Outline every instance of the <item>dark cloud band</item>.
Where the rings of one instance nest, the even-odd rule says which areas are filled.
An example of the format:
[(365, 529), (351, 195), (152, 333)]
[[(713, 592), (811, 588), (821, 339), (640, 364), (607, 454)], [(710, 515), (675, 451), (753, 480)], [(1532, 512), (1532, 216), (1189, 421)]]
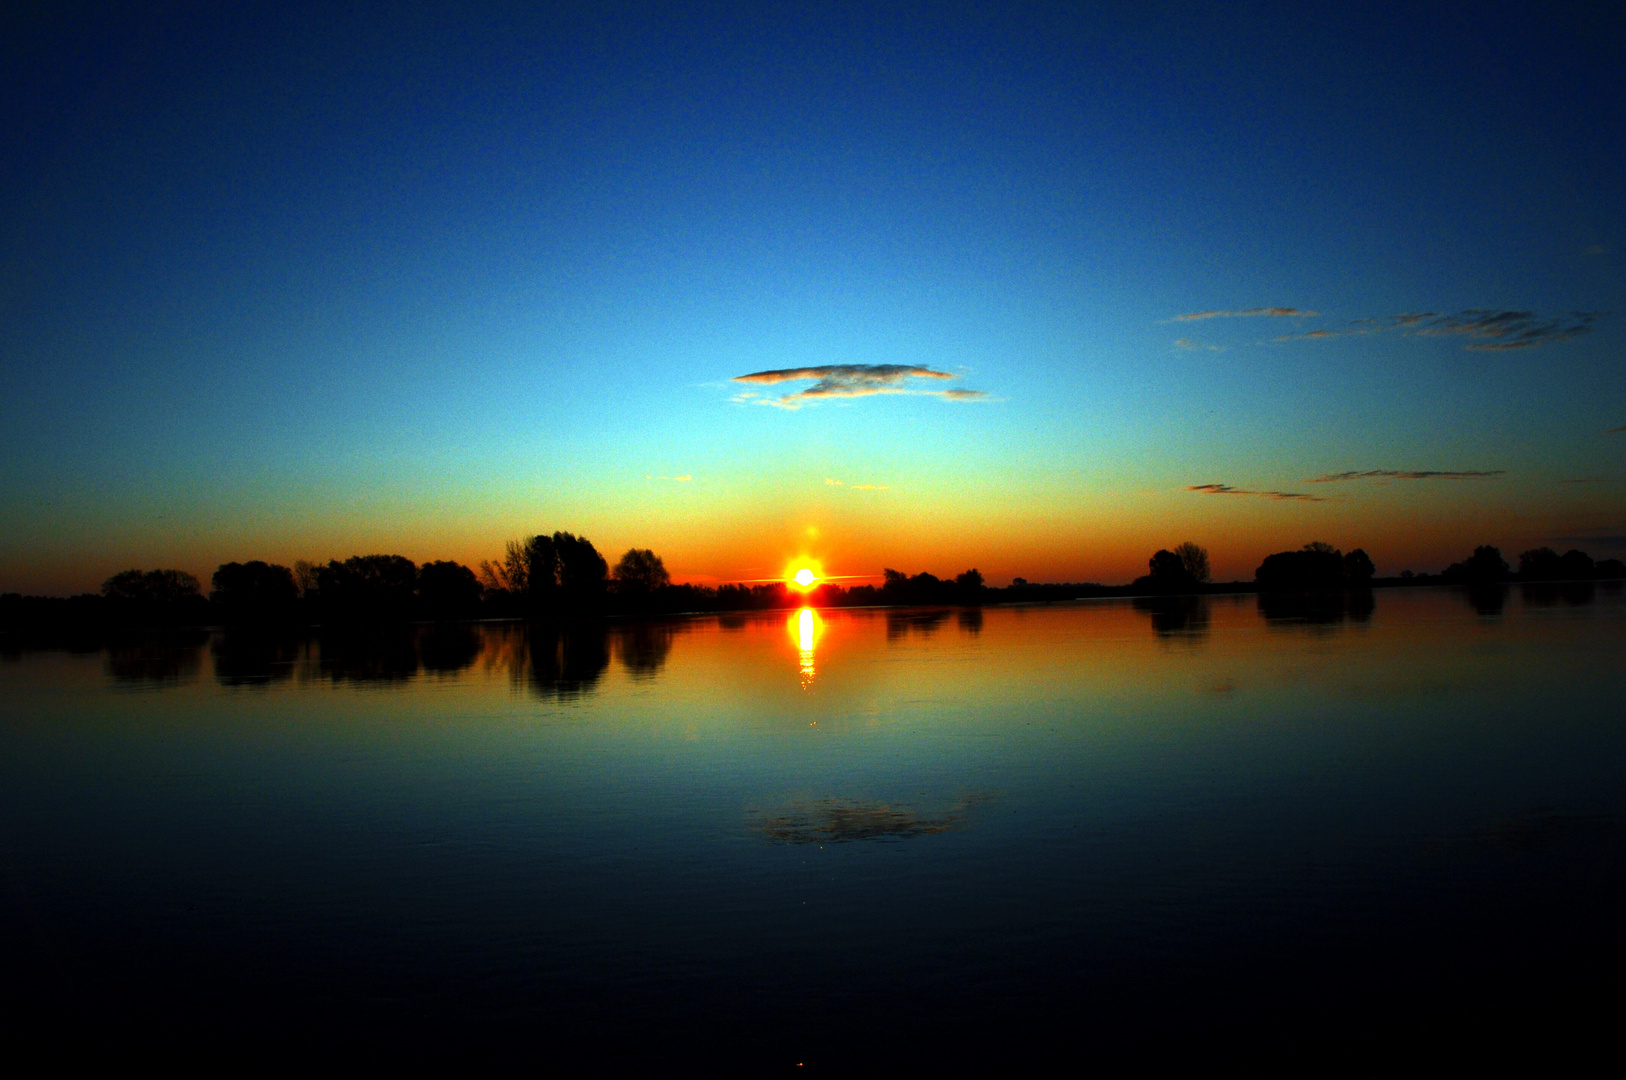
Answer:
[(1506, 351), (1530, 348), (1569, 340), (1589, 333), (1598, 319), (1608, 313), (1596, 311), (1578, 311), (1549, 316), (1526, 310), (1504, 309), (1470, 309), (1454, 314), (1431, 312), (1409, 312), (1390, 316), (1385, 319), (1357, 319), (1338, 329), (1321, 329), (1278, 337), (1276, 341), (1318, 340), (1395, 330), (1417, 336), (1460, 336), (1470, 339), (1464, 347), (1472, 351)]
[(1311, 478), (1308, 483), (1325, 483), (1372, 479), (1395, 479), (1418, 480), (1436, 479), (1461, 480), (1494, 479), (1505, 475), (1505, 470), (1478, 470), (1456, 471), (1434, 470), (1368, 470), (1333, 473)]
[(1213, 318), (1251, 317), (1260, 316), (1283, 317), (1316, 317), (1318, 312), (1286, 307), (1261, 307), (1252, 309), (1234, 310), (1215, 310), (1176, 315), (1171, 321), (1179, 322), (1203, 320)]
[(1210, 484), (1188, 485), (1187, 490), (1192, 492), (1219, 495), (1254, 496), (1276, 500), (1299, 501), (1326, 501), (1310, 494), (1268, 490), (1239, 489), (1227, 484), (1209, 483)]

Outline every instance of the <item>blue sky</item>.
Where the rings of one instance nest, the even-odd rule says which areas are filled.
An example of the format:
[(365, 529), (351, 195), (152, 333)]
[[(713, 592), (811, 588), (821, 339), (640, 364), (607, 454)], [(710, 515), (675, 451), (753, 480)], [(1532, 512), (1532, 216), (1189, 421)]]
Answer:
[[(564, 527), (608, 550), (654, 546), (681, 577), (717, 581), (769, 573), (805, 547), (843, 573), (982, 567), (992, 578), (1126, 580), (1155, 548), (1190, 538), (1208, 545), (1223, 576), (1247, 576), (1263, 553), (1317, 538), (1372, 551), (1381, 571), (1436, 568), (1486, 541), (1510, 548), (1626, 534), (1621, 338), (1626, 151), (1621, 17), (1600, 8), (1438, 7), (1309, 12), (1296, 6), (908, 7), (593, 7), (465, 12), (171, 8), (62, 11), (15, 24), (7, 39), (0, 257), (0, 589), (75, 591), (129, 565), (209, 570), (225, 558), (322, 559), (371, 550), (476, 561), (515, 535)], [(981, 391), (973, 401), (901, 393), (830, 399), (792, 410), (741, 399), (738, 375), (832, 365), (907, 365), (956, 376), (894, 386)], [(1526, 339), (1488, 336), (1499, 324), (1478, 313), (1525, 312)], [(1309, 481), (1370, 470), (1495, 475)], [(1185, 314), (1275, 307), (1315, 313), (1174, 320)], [(1313, 499), (1190, 491), (1204, 483)]]

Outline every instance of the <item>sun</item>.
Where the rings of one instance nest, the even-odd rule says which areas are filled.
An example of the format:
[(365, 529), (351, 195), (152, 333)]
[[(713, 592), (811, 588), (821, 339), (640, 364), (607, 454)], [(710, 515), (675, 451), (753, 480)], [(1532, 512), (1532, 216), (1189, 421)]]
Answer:
[(819, 579), (813, 570), (807, 567), (802, 567), (796, 571), (792, 578), (793, 582), (800, 588), (804, 590), (809, 589)]

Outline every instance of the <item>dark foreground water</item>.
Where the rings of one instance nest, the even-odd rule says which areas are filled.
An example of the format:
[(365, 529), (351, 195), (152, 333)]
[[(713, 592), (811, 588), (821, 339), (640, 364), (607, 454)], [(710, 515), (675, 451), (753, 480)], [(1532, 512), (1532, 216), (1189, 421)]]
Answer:
[(494, 625), (291, 639), (223, 635), (135, 640), (87, 653), (11, 650), (0, 657), (0, 954), (9, 1052), (36, 1043), (63, 1055), (159, 1055), (223, 1064), (273, 1060), (530, 1061), (660, 1071), (1039, 1063), (1111, 1073), (1235, 1059), (1264, 1071), (1401, 1073), (1466, 1062), (1561, 1064), (1612, 1045), (1626, 993), (1626, 605), (1617, 591), (1379, 592), (1372, 601), (1263, 608), (1254, 596), (1168, 603), (1096, 602), (1019, 609), (781, 613), (557, 633)]

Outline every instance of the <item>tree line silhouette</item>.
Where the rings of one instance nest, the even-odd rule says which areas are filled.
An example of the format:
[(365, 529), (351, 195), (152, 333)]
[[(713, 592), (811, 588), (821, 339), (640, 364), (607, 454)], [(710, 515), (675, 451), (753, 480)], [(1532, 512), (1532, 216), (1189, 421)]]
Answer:
[(1112, 596), (1174, 596), (1247, 591), (1273, 595), (1356, 593), (1378, 586), (1596, 580), (1626, 577), (1626, 568), (1617, 558), (1596, 562), (1584, 552), (1536, 548), (1520, 554), (1516, 572), (1495, 547), (1482, 546), (1440, 574), (1378, 579), (1372, 559), (1360, 547), (1345, 553), (1320, 541), (1264, 557), (1251, 582), (1212, 583), (1208, 550), (1190, 541), (1152, 554), (1147, 573), (1127, 586), (1030, 583), (1019, 577), (1007, 588), (990, 588), (979, 571), (971, 568), (951, 579), (885, 568), (881, 584), (841, 585), (821, 583), (808, 595), (777, 582), (712, 586), (673, 583), (661, 557), (649, 549), (629, 548), (612, 567), (588, 538), (560, 531), (510, 540), (501, 557), (472, 568), (444, 559), (419, 565), (399, 554), (358, 555), (320, 565), (301, 561), (290, 567), (258, 560), (224, 563), (213, 573), (207, 595), (196, 577), (179, 569), (127, 570), (108, 578), (99, 593), (63, 598), (0, 596), (0, 628), (242, 625), (321, 626), (505, 618), (545, 622), (597, 617), (772, 609), (812, 602), (822, 606), (971, 606)]

